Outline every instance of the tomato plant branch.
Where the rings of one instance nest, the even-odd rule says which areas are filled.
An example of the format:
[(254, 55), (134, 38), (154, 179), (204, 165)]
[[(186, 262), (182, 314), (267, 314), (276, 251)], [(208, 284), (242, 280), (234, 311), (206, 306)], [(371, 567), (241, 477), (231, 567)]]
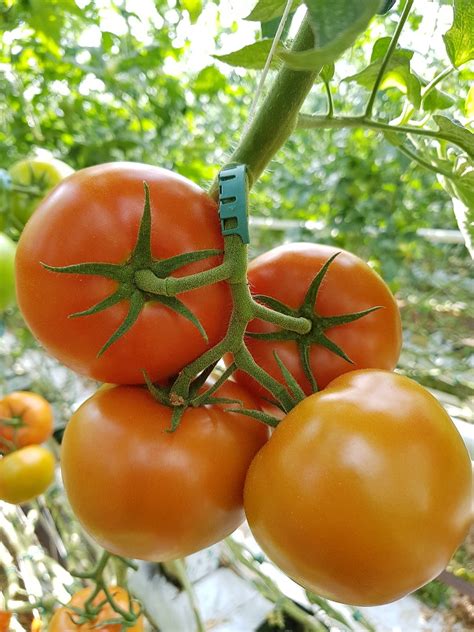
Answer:
[(398, 24), (384, 57), (371, 92), (365, 111), (365, 118), (370, 118), (378, 91), (383, 79), (391, 57), (395, 50), (400, 36), (407, 19), (412, 7), (414, 0), (407, 0)]
[(142, 270), (135, 273), (135, 283), (140, 289), (149, 293), (166, 296), (174, 296), (180, 293), (199, 288), (228, 279), (232, 270), (231, 262), (228, 260), (214, 268), (190, 275), (182, 277), (173, 277), (171, 276), (163, 278), (158, 277), (149, 269)]
[(282, 316), (287, 324), (292, 324), (300, 327), (306, 319), (295, 318), (291, 320), (285, 315), (272, 310), (265, 310), (252, 298), (247, 282), (247, 246), (242, 243), (240, 237), (233, 235), (224, 237), (225, 247), (224, 259), (233, 261), (233, 269), (228, 281), (230, 287), (233, 304), (232, 314), (226, 335), (220, 342), (183, 369), (173, 385), (171, 391), (171, 395), (174, 400), (179, 405), (188, 400), (191, 384), (195, 377), (214, 363), (218, 361), (227, 353), (232, 353), (237, 367), (249, 373), (261, 382), (264, 387), (271, 392), (274, 398), (282, 403), (286, 410), (292, 409), (294, 403), (283, 385), (273, 378), (256, 364), (244, 344), (243, 340), (248, 323), (259, 314), (265, 311), (265, 315), (277, 319)]
[(463, 146), (457, 143), (455, 139), (439, 130), (439, 131), (424, 128), (420, 128), (413, 125), (405, 125), (397, 126), (372, 119), (364, 117), (353, 117), (345, 116), (328, 118), (327, 116), (319, 115), (315, 115), (301, 114), (298, 119), (298, 129), (333, 129), (356, 128), (358, 127), (379, 130), (383, 132), (387, 132), (407, 135), (411, 134), (431, 138), (439, 141), (444, 140), (463, 149)]

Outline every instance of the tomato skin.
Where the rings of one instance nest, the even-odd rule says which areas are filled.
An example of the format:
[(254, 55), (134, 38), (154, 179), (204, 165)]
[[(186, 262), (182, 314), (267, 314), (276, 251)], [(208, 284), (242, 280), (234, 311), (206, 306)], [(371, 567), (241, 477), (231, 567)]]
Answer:
[(62, 161), (51, 157), (33, 157), (21, 160), (12, 165), (9, 170), (9, 174), (14, 185), (20, 185), (24, 187), (33, 187), (39, 190), (39, 195), (34, 195), (16, 191), (11, 194), (11, 210), (15, 217), (23, 224), (27, 222), (43, 197), (55, 186), (62, 180), (74, 172), (72, 168)]
[[(51, 620), (47, 632), (121, 632), (122, 628), (121, 624), (101, 624), (101, 623), (119, 616), (112, 608), (109, 603), (105, 604), (96, 618), (86, 623), (77, 626), (71, 618), (79, 617), (73, 608), (83, 609), (85, 602), (90, 598), (92, 588), (85, 588), (76, 592), (67, 606), (59, 608), (54, 614)], [(114, 600), (120, 607), (126, 611), (130, 609), (128, 593), (122, 587), (114, 586), (108, 589)], [(133, 632), (140, 632), (144, 629), (143, 616), (140, 616), (135, 624), (127, 629)], [(93, 601), (93, 605), (97, 605), (105, 599), (105, 594), (101, 590)]]
[[(211, 545), (230, 534), (243, 522), (243, 487), (248, 466), (256, 453), (268, 438), (268, 428), (245, 416), (225, 411), (225, 406), (215, 405), (188, 409), (175, 433), (166, 432), (170, 425), (172, 411), (154, 400), (145, 388), (120, 386), (98, 391), (77, 410), (67, 425), (62, 444), (62, 470), (65, 489), (74, 512), (86, 530), (99, 544), (112, 553), (132, 558), (162, 561), (179, 558)], [(241, 400), (245, 407), (256, 408), (258, 404), (245, 390), (234, 383), (228, 382), (218, 391), (219, 396)], [(94, 481), (94, 485), (84, 485), (85, 480)]]
[(253, 534), (268, 556), (288, 575), (308, 589), (333, 600), (356, 605), (378, 605), (398, 599), (434, 578), (443, 570), (469, 529), (472, 509), (471, 464), (465, 445), (450, 418), (434, 397), (420, 385), (400, 375), (376, 370), (361, 370), (340, 376), (324, 390), (305, 399), (288, 414), (253, 461), (246, 478), (244, 504), (247, 518)]
[[(154, 257), (165, 258), (201, 249), (223, 249), (223, 243), (216, 205), (201, 189), (185, 178), (161, 168), (135, 163), (111, 163), (81, 170), (61, 182), (37, 209), (25, 228), (19, 241), (16, 259), (16, 276), (18, 303), (28, 325), (36, 337), (50, 353), (75, 371), (104, 382), (133, 384), (144, 382), (142, 369), (146, 369), (152, 380), (162, 380), (176, 373), (224, 336), (231, 311), (231, 299), (226, 282), (183, 293), (178, 297), (200, 320), (209, 338), (208, 346), (197, 328), (188, 320), (156, 302), (148, 302), (132, 328), (98, 358), (98, 352), (124, 319), (128, 311), (129, 301), (125, 300), (97, 314), (76, 318), (67, 318), (70, 314), (89, 308), (113, 292), (117, 283), (104, 277), (55, 273), (42, 268), (40, 261), (56, 267), (88, 261), (123, 263), (127, 260), (135, 244), (144, 204), (144, 180), (149, 184), (152, 210), (152, 252)], [(220, 257), (212, 257), (182, 268), (173, 274), (181, 276), (212, 268), (220, 262)]]
[[(53, 429), (53, 412), (49, 403), (41, 396), (35, 393), (26, 391), (15, 391), (0, 399), (0, 449), (4, 451), (5, 445), (2, 440), (5, 439), (9, 442), (14, 442), (17, 448), (33, 444), (39, 444), (45, 441), (51, 436)], [(10, 426), (1, 423), (3, 419), (19, 418), (24, 425), (16, 431)]]
[(53, 481), (55, 465), (54, 456), (44, 447), (36, 445), (30, 445), (9, 454), (0, 460), (0, 500), (15, 504), (27, 502), (44, 493)]
[(16, 247), (14, 243), (8, 236), (0, 232), (0, 311), (2, 311), (15, 303), (14, 263)]
[[(331, 264), (321, 286), (316, 303), (316, 310), (319, 315), (329, 316), (361, 311), (376, 306), (384, 307), (354, 322), (327, 330), (327, 337), (340, 346), (353, 362), (349, 363), (324, 347), (312, 345), (310, 355), (312, 369), (320, 390), (341, 373), (364, 368), (394, 369), (400, 354), (402, 339), (400, 314), (394, 298), (383, 280), (364, 262), (352, 253), (331, 246), (308, 243), (292, 243), (277, 247), (258, 257), (250, 263), (248, 273), (250, 289), (254, 295), (260, 294), (273, 297), (293, 308), (300, 306), (313, 279), (329, 258), (336, 253), (340, 253)], [(311, 386), (304, 373), (296, 343), (292, 341), (268, 341), (245, 337), (246, 344), (257, 363), (278, 381), (283, 382), (282, 375), (273, 355), (275, 350), (307, 395), (313, 392)], [(267, 392), (247, 374), (238, 371), (234, 379), (257, 394), (269, 396)], [(248, 325), (248, 332), (269, 332), (278, 330), (272, 325), (256, 319)]]

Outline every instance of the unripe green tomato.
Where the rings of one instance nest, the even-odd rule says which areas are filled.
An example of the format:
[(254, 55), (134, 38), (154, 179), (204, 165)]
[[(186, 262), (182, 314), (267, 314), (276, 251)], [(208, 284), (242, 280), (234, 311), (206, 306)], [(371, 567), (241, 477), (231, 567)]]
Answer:
[(23, 224), (25, 224), (39, 203), (48, 192), (67, 176), (71, 175), (75, 171), (69, 165), (57, 159), (48, 157), (44, 158), (30, 158), (19, 161), (9, 168), (9, 172), (13, 186), (32, 187), (38, 191), (37, 195), (27, 192), (12, 191), (11, 198), (11, 213)]
[(15, 243), (8, 237), (4, 234), (0, 232), (0, 311), (2, 311), (8, 307), (15, 303), (14, 261), (16, 249)]
[(15, 451), (0, 459), (0, 499), (9, 503), (18, 504), (32, 500), (39, 495), (45, 492), (54, 479), (55, 461), (52, 453), (44, 447), (37, 445), (31, 445)]

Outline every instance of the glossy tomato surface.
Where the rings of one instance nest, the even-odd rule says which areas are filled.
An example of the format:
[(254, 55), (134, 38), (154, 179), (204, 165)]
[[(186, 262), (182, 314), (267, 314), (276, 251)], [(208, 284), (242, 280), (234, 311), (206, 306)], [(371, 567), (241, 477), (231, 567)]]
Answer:
[[(152, 223), (151, 245), (153, 257), (161, 259), (201, 249), (222, 249), (223, 245), (216, 205), (200, 188), (181, 176), (157, 167), (134, 163), (111, 163), (81, 170), (61, 182), (37, 209), (25, 228), (18, 245), (16, 261), (16, 281), (19, 306), (30, 329), (49, 352), (75, 371), (102, 381), (116, 383), (143, 383), (143, 368), (154, 381), (174, 374), (204, 351), (208, 346), (198, 329), (190, 321), (158, 302), (148, 302), (129, 331), (97, 358), (98, 352), (122, 323), (128, 312), (130, 300), (123, 300), (99, 313), (70, 319), (71, 314), (88, 309), (116, 290), (117, 282), (103, 277), (58, 273), (46, 269), (41, 265), (62, 266), (87, 262), (125, 263), (135, 245), (144, 205), (144, 180), (149, 185), (151, 201)], [(225, 334), (232, 302), (224, 282), (178, 295), (180, 299), (200, 321), (208, 335), (210, 345), (214, 344)], [(221, 261), (217, 256), (184, 267), (173, 273), (177, 277), (214, 267)]]
[[(119, 623), (106, 623), (112, 619), (117, 619), (119, 616), (108, 602), (103, 606), (97, 616), (82, 624), (77, 624), (73, 621), (79, 621), (79, 615), (76, 609), (84, 609), (85, 604), (91, 595), (91, 588), (85, 588), (76, 592), (67, 606), (59, 608), (54, 614), (51, 620), (47, 632), (121, 632), (124, 627)], [(123, 588), (111, 585), (108, 589), (116, 604), (126, 612), (130, 611), (130, 604), (128, 592)], [(143, 620), (143, 616), (140, 616), (132, 626), (125, 628), (133, 632), (140, 632), (144, 629)], [(104, 592), (100, 591), (93, 601), (95, 607), (105, 600)], [(133, 612), (139, 607), (135, 604)]]
[[(265, 426), (243, 415), (229, 412), (219, 404), (187, 409), (176, 432), (167, 432), (171, 422), (171, 410), (155, 401), (144, 387), (120, 386), (99, 390), (76, 411), (67, 426), (62, 445), (62, 473), (67, 494), (74, 512), (84, 527), (99, 544), (112, 553), (133, 558), (161, 561), (179, 558), (211, 545), (230, 534), (243, 520), (243, 487), (247, 470), (253, 457), (269, 436)], [(234, 383), (228, 382), (218, 391), (219, 396), (241, 400), (246, 408), (257, 408), (257, 403), (245, 390)]]
[(288, 575), (309, 590), (336, 601), (359, 605), (378, 605), (398, 599), (436, 577), (445, 567), (469, 529), (472, 513), (471, 463), (465, 445), (447, 413), (431, 394), (412, 380), (397, 374), (374, 370), (362, 370), (340, 376), (324, 390), (305, 399), (288, 414), (253, 461), (245, 485), (245, 510), (251, 530), (264, 551)]
[(53, 481), (54, 477), (55, 462), (52, 453), (43, 447), (36, 445), (30, 445), (15, 451), (0, 459), (0, 499), (9, 503), (16, 504), (27, 502), (44, 493)]
[[(329, 258), (336, 253), (340, 253), (331, 264), (318, 293), (315, 310), (319, 316), (332, 316), (362, 311), (377, 306), (382, 306), (379, 310), (365, 316), (357, 321), (328, 329), (325, 335), (348, 355), (353, 365), (323, 346), (312, 344), (310, 351), (310, 364), (319, 388), (324, 388), (329, 382), (342, 373), (363, 368), (394, 369), (399, 357), (402, 339), (400, 314), (394, 298), (384, 281), (363, 261), (352, 253), (331, 246), (308, 243), (290, 243), (273, 249), (253, 260), (249, 265), (248, 278), (252, 294), (270, 296), (294, 309), (301, 306), (311, 282)], [(282, 382), (282, 375), (274, 356), (275, 351), (308, 395), (313, 391), (304, 372), (296, 342), (290, 341), (260, 340), (247, 336), (245, 341), (256, 362), (276, 379)], [(235, 379), (260, 395), (269, 394), (246, 373), (238, 372)], [(278, 331), (277, 327), (256, 319), (249, 324), (248, 331), (262, 333)]]
[(32, 444), (38, 444), (43, 442), (51, 436), (53, 429), (53, 413), (51, 405), (41, 396), (35, 393), (27, 391), (15, 391), (0, 399), (0, 451), (9, 451), (9, 446), (13, 445), (17, 448)]

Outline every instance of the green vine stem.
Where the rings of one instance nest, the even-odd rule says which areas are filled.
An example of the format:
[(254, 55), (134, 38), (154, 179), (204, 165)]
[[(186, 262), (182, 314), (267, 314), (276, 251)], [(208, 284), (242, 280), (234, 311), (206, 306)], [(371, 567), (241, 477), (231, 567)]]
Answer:
[(306, 332), (311, 326), (310, 321), (304, 318), (295, 318), (272, 310), (256, 303), (252, 297), (248, 287), (246, 274), (248, 257), (247, 246), (243, 244), (239, 236), (229, 235), (224, 238), (225, 248), (224, 261), (232, 261), (232, 272), (228, 279), (232, 297), (233, 305), (232, 314), (226, 335), (220, 342), (183, 369), (176, 380), (171, 389), (171, 398), (178, 405), (182, 405), (189, 397), (191, 384), (195, 377), (211, 365), (218, 361), (227, 353), (232, 353), (236, 367), (247, 372), (257, 379), (273, 396), (277, 401), (281, 402), (285, 410), (290, 410), (294, 404), (293, 400), (283, 385), (273, 378), (256, 364), (243, 342), (244, 334), (248, 324), (253, 318), (258, 317), (283, 327), (290, 328), (294, 331)]
[(370, 118), (378, 91), (388, 65), (390, 59), (395, 50), (402, 31), (412, 7), (414, 0), (407, 0), (404, 7), (403, 11), (392, 39), (384, 57), (375, 81), (365, 112), (365, 118)]
[[(269, 162), (289, 137), (295, 128), (299, 112), (321, 69), (320, 67), (310, 71), (296, 71), (283, 66), (278, 72), (271, 87), (244, 135), (230, 158), (229, 163), (245, 164), (248, 170), (249, 182), (250, 189), (264, 170)], [(314, 44), (314, 36), (308, 18), (305, 17), (295, 38), (291, 50), (300, 51), (311, 48)], [(214, 181), (209, 193), (215, 197), (217, 193), (217, 181)]]
[(383, 132), (387, 132), (407, 135), (412, 134), (432, 138), (436, 140), (444, 140), (463, 148), (462, 146), (457, 144), (455, 139), (441, 131), (419, 128), (412, 125), (407, 125), (397, 126), (364, 117), (353, 117), (345, 116), (329, 118), (322, 115), (313, 115), (301, 114), (298, 119), (298, 129), (326, 129), (363, 128), (378, 130)]

